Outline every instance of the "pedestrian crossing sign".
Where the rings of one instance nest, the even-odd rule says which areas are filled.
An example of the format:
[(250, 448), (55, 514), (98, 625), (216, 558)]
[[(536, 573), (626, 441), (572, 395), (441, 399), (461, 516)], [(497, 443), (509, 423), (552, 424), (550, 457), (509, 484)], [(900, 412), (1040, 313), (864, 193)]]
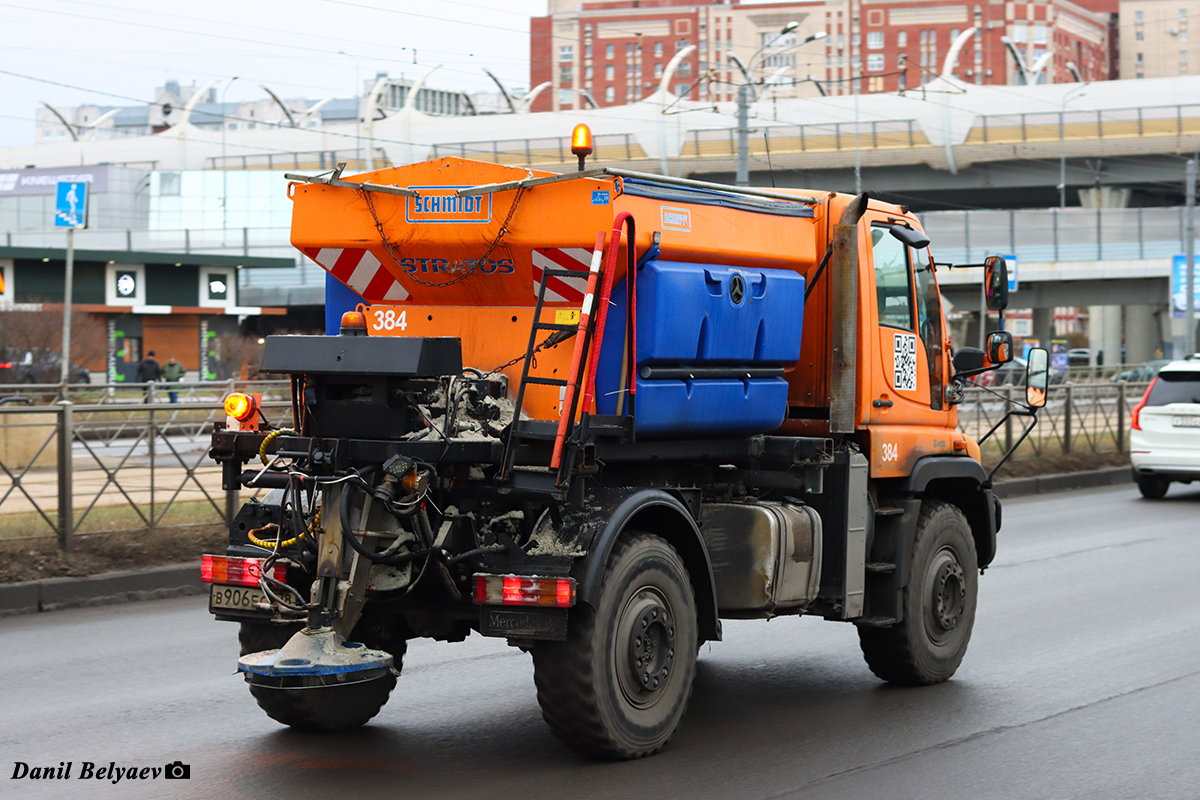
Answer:
[(86, 223), (86, 211), (88, 195), (88, 184), (84, 182), (58, 182), (57, 187), (55, 218), (55, 227), (83, 228)]

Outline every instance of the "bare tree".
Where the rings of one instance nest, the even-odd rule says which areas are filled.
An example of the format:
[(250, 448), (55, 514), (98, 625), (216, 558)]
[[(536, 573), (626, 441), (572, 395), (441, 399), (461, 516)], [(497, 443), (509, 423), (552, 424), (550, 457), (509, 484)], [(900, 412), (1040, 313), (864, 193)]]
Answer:
[(219, 379), (235, 378), (245, 380), (257, 378), (263, 349), (257, 337), (223, 335), (216, 337), (215, 347), (211, 350), (209, 370)]
[[(45, 306), (42, 310), (10, 309), (0, 311), (0, 362), (20, 362), (28, 352), (35, 363), (46, 363), (45, 354), (61, 355), (62, 322), (63, 306)], [(107, 354), (107, 335), (103, 316), (73, 308), (71, 321), (72, 329), (70, 358), (73, 364), (103, 363)]]

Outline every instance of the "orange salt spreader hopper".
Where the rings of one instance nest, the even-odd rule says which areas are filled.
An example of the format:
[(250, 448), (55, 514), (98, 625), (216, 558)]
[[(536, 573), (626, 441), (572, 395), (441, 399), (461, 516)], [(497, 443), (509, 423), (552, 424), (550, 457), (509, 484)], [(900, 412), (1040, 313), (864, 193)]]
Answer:
[[(750, 213), (725, 203), (714, 190), (712, 203), (703, 203), (659, 183), (662, 177), (601, 168), (564, 175), (450, 157), (347, 177), (313, 178), (289, 183), (288, 192), (294, 203), (291, 244), (364, 299), (369, 335), (460, 337), (465, 367), (506, 373), (515, 391), (538, 297), (545, 281), (543, 323), (577, 323), (583, 304), (593, 252), (601, 233), (608, 251), (616, 222), (619, 251), (613, 266), (613, 284), (623, 281), (627, 264), (625, 216), (632, 216), (636, 230), (635, 254), (640, 258), (656, 242), (664, 259), (751, 268), (811, 269), (817, 262), (818, 221), (813, 199), (797, 195), (794, 205), (805, 213), (795, 216)], [(532, 375), (564, 378), (571, 363), (571, 341), (538, 351)], [(558, 418), (558, 388), (529, 385), (523, 408), (531, 418)], [(572, 150), (583, 160), (588, 144), (575, 133)], [(545, 276), (544, 270), (563, 268), (579, 273), (579, 277)]]

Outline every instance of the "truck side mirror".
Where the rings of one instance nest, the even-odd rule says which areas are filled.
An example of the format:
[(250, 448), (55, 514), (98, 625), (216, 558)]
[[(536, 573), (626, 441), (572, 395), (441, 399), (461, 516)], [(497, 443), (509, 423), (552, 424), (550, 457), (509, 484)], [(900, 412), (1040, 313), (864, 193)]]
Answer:
[(984, 283), (987, 308), (991, 310), (1002, 310), (1007, 308), (1008, 302), (1008, 277), (1006, 260), (1001, 256), (989, 256), (984, 260), (985, 274)]
[(963, 347), (955, 351), (952, 360), (955, 374), (974, 373), (983, 370), (987, 365), (984, 351), (977, 348)]
[(1029, 351), (1026, 375), (1026, 403), (1033, 408), (1041, 408), (1046, 404), (1049, 375), (1049, 354), (1045, 348), (1034, 348)]
[(904, 225), (892, 225), (890, 231), (891, 235), (910, 247), (918, 250), (926, 248), (930, 243), (929, 237), (922, 232)]
[(994, 365), (1009, 363), (1014, 358), (1013, 338), (1010, 331), (994, 331), (988, 335), (987, 344), (987, 351), (988, 361)]

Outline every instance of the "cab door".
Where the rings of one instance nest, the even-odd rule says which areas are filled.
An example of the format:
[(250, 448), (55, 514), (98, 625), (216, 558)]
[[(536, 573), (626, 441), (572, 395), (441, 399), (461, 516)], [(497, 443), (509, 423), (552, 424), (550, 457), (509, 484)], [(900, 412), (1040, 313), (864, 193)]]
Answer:
[(870, 273), (873, 277), (875, 332), (878, 342), (867, 399), (870, 404), (868, 422), (873, 477), (907, 476), (916, 460), (924, 455), (954, 452), (954, 440), (962, 438), (951, 429), (950, 415), (944, 399), (946, 355), (940, 298), (929, 249), (915, 250), (891, 234), (892, 225), (907, 224), (905, 220), (885, 216), (871, 221), (868, 230), (872, 263)]
[(930, 398), (928, 380), (921, 380), (921, 376), (928, 373), (926, 355), (919, 343), (911, 249), (889, 233), (890, 225), (885, 222), (876, 222), (869, 228), (875, 284), (879, 366), (884, 380), (874, 390), (872, 407), (878, 409), (894, 408), (897, 403), (929, 406)]

